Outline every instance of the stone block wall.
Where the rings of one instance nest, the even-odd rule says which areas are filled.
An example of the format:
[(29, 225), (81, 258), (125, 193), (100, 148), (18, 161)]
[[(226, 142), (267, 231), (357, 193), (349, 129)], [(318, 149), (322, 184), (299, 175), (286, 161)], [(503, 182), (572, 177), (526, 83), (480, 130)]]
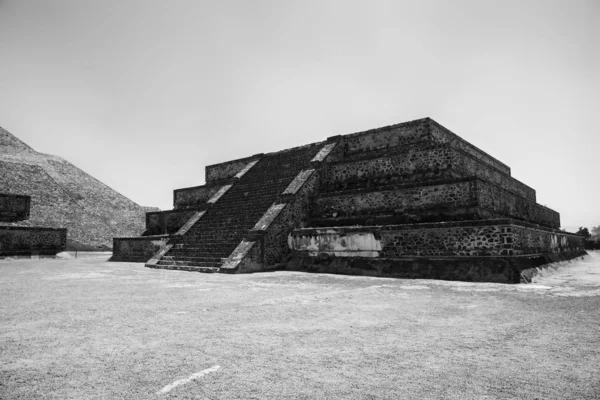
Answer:
[(344, 151), (344, 157), (348, 157), (368, 151), (388, 148), (411, 144), (426, 141), (431, 141), (431, 137), (428, 126), (425, 119), (422, 119), (389, 126), (342, 136), (341, 141)]
[(110, 260), (111, 261), (147, 262), (151, 257), (165, 247), (169, 238), (169, 235), (157, 235), (153, 236), (136, 237), (124, 238), (113, 238), (113, 255)]
[(311, 215), (318, 218), (339, 217), (370, 214), (383, 214), (387, 213), (398, 214), (414, 210), (420, 210), (426, 208), (459, 208), (477, 205), (477, 199), (473, 180), (464, 181), (446, 182), (424, 186), (419, 184), (407, 185), (399, 185), (397, 189), (375, 191), (367, 189), (329, 193), (328, 195), (321, 195), (316, 201)]
[(536, 201), (536, 191), (532, 188), (507, 174), (481, 163), (476, 158), (467, 155), (456, 149), (454, 149), (451, 163), (453, 168), (463, 172), (464, 176), (473, 176), (477, 177), (501, 187), (506, 190), (534, 202)]
[(0, 221), (5, 222), (9, 222), (27, 220), (30, 214), (30, 209), (31, 197), (29, 196), (6, 194), (0, 194)]
[(142, 236), (169, 234), (175, 234), (196, 212), (196, 210), (174, 210), (170, 211), (152, 212), (146, 214), (146, 230)]
[(470, 257), (493, 256), (537, 255), (546, 253), (555, 254), (576, 252), (583, 249), (582, 237), (556, 230), (511, 220), (496, 220), (378, 226), (317, 228), (296, 229), (289, 237), (288, 242), (296, 255), (315, 257), (321, 255), (344, 257), (397, 258), (408, 257)]
[(519, 255), (523, 254), (552, 253), (557, 254), (565, 252), (573, 252), (583, 250), (583, 238), (577, 235), (537, 228), (538, 229), (516, 226), (512, 226), (512, 250), (514, 254)]
[(463, 151), (452, 147), (448, 144), (434, 145), (428, 142), (422, 142), (405, 146), (395, 147), (384, 151), (372, 151), (362, 154), (361, 158), (354, 157), (344, 161), (330, 164), (322, 170), (322, 190), (335, 190), (340, 188), (367, 185), (371, 186), (420, 181), (435, 179), (446, 179), (454, 177), (467, 177), (474, 176), (490, 181), (532, 201), (536, 200), (535, 190), (499, 170), (484, 163)]
[(558, 212), (521, 197), (517, 196), (506, 190), (498, 186), (487, 183), (483, 181), (477, 181), (477, 190), (478, 204), (484, 207), (509, 217), (514, 218), (557, 229), (560, 228), (560, 216)]
[(205, 169), (205, 179), (207, 183), (211, 183), (215, 181), (225, 180), (232, 178), (246, 167), (249, 162), (253, 159), (259, 158), (263, 155), (259, 154), (253, 156), (212, 165), (206, 166)]
[(362, 152), (410, 144), (425, 141), (432, 143), (447, 143), (475, 157), (482, 162), (491, 166), (510, 176), (510, 168), (503, 163), (471, 144), (465, 141), (442, 126), (428, 118), (417, 120), (352, 134), (343, 136), (343, 144), (346, 157)]
[(453, 147), (457, 148), (474, 157), (483, 163), (488, 165), (508, 175), (512, 174), (510, 168), (506, 165), (470, 143), (461, 138), (452, 132), (436, 122), (428, 118), (427, 119), (428, 129), (434, 140), (444, 143), (448, 143)]
[(290, 198), (286, 206), (278, 216), (271, 224), (266, 232), (263, 248), (263, 265), (272, 265), (287, 260), (290, 250), (287, 244), (287, 236), (292, 229), (302, 227), (307, 224), (309, 217), (309, 196), (314, 193), (318, 184), (318, 174), (314, 170), (301, 185), (293, 191), (293, 198)]
[(175, 209), (181, 209), (196, 208), (206, 203), (223, 185), (203, 185), (201, 186), (193, 187), (174, 190), (174, 199), (173, 203)]
[(328, 193), (317, 197), (310, 216), (317, 220), (332, 219), (331, 225), (347, 225), (355, 222), (344, 223), (342, 219), (352, 217), (394, 217), (397, 223), (408, 222), (447, 221), (461, 219), (478, 219), (508, 217), (522, 220), (554, 228), (560, 228), (560, 217), (558, 213), (525, 198), (521, 197), (488, 182), (473, 178), (457, 180), (400, 185), (375, 191), (367, 188)]
[(66, 249), (67, 231), (66, 229), (12, 226), (0, 226), (0, 257), (13, 256), (46, 255), (54, 255)]

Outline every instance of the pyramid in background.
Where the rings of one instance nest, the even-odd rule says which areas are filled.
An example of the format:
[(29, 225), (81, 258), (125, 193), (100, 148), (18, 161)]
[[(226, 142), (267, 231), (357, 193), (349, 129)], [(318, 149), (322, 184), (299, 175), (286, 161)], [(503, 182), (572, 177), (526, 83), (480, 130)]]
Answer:
[(137, 204), (60, 157), (37, 152), (25, 143), (4, 129), (0, 127), (0, 193), (26, 195), (31, 196), (31, 214), (29, 220), (11, 223), (16, 226), (41, 226), (68, 229), (68, 249), (108, 249), (112, 247), (112, 237), (117, 236), (136, 236), (144, 230), (144, 216), (148, 209)]

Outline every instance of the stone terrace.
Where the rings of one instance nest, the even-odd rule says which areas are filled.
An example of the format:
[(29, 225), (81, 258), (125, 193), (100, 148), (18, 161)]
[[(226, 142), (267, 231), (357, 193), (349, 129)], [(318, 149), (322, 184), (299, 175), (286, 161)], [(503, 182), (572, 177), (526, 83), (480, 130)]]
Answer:
[[(513, 178), (509, 167), (432, 120), (427, 118), (348, 135), (333, 136), (322, 142), (269, 154), (261, 154), (206, 167), (206, 184), (174, 191), (174, 211), (147, 214), (145, 235), (137, 238), (115, 238), (113, 260), (147, 261), (147, 267), (216, 272), (253, 272), (279, 268), (357, 274), (427, 277), (431, 257), (442, 257), (455, 271), (449, 275), (430, 273), (431, 277), (450, 276), (454, 279), (516, 282), (524, 269), (558, 259), (565, 259), (582, 254), (582, 238), (560, 231), (560, 214), (536, 203), (535, 190)], [(401, 263), (402, 267), (384, 268), (385, 263)]]

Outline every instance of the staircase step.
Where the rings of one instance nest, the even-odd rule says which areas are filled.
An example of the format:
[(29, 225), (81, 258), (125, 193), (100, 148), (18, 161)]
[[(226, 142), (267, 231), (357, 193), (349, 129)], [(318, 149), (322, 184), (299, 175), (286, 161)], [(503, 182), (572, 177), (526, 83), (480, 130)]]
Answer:
[(223, 258), (221, 257), (210, 257), (196, 256), (198, 257), (190, 256), (185, 256), (181, 255), (173, 256), (169, 251), (169, 255), (164, 256), (160, 261), (170, 262), (174, 261), (193, 262), (202, 262), (217, 263), (221, 263)]
[(220, 271), (220, 267), (207, 267), (189, 266), (167, 265), (157, 265), (153, 267), (157, 269), (177, 270), (194, 272), (211, 273), (216, 273)]
[(293, 180), (302, 169), (310, 165), (310, 161), (319, 150), (319, 145), (265, 156), (229, 189), (206, 213), (200, 221), (189, 229), (185, 235), (172, 241), (173, 246), (156, 264), (156, 268), (175, 269), (206, 272), (218, 272), (223, 260), (229, 257), (243, 239), (245, 235), (260, 219), (278, 197)]
[(175, 260), (164, 260), (162, 259), (157, 262), (157, 265), (166, 266), (180, 266), (203, 267), (220, 267), (222, 263), (220, 261), (218, 262), (191, 261)]

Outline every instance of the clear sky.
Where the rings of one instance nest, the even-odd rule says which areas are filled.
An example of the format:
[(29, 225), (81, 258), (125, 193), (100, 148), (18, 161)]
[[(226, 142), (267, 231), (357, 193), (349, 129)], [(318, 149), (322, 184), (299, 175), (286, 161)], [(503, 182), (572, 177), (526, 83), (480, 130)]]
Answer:
[(600, 133), (597, 120), (600, 115), (600, 2), (596, 0), (442, 1), (312, 1), (86, 0), (0, 0), (0, 125), (39, 151), (61, 156), (141, 205), (171, 209), (173, 189), (204, 184), (204, 165), (264, 152), (274, 151), (345, 134), (428, 116), (510, 166), (515, 177), (537, 190), (539, 202), (561, 212), (563, 227), (600, 225)]

